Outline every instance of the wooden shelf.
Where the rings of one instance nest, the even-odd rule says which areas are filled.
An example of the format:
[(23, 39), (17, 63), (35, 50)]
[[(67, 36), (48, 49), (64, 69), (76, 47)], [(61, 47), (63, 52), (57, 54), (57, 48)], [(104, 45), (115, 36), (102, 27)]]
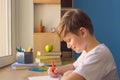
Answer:
[(60, 4), (60, 0), (34, 0), (32, 1), (36, 4)]

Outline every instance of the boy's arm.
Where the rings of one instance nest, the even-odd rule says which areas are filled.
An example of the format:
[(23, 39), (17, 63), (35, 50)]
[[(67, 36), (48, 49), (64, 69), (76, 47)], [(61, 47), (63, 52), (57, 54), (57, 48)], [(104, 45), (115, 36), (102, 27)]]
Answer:
[(56, 68), (56, 70), (58, 73), (63, 75), (66, 71), (70, 70), (74, 70), (75, 69), (73, 65), (74, 64), (70, 64), (62, 66)]
[(65, 75), (63, 75), (61, 80), (84, 80), (86, 79), (82, 76), (72, 71), (68, 71), (63, 74)]

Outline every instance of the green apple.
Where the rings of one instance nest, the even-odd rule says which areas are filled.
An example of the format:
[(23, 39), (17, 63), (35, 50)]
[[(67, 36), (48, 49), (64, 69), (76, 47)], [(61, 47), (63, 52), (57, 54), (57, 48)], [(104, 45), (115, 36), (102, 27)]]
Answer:
[(53, 45), (49, 44), (48, 43), (45, 47), (45, 51), (47, 52), (51, 52), (53, 49)]

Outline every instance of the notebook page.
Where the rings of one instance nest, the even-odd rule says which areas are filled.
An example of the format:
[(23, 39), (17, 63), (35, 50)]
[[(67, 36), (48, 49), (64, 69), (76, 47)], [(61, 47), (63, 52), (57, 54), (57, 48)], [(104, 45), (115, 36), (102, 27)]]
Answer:
[(49, 76), (37, 76), (35, 77), (28, 77), (29, 80), (61, 80), (58, 78), (53, 78)]

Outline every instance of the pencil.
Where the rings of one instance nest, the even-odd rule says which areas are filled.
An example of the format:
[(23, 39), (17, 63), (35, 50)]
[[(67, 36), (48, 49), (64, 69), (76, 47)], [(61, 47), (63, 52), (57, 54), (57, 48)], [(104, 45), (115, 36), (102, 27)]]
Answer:
[(52, 68), (53, 73), (55, 69), (54, 60), (51, 61), (52, 67)]
[(55, 76), (58, 74), (54, 72), (55, 70), (54, 60), (51, 61), (52, 67), (52, 73), (53, 71)]

